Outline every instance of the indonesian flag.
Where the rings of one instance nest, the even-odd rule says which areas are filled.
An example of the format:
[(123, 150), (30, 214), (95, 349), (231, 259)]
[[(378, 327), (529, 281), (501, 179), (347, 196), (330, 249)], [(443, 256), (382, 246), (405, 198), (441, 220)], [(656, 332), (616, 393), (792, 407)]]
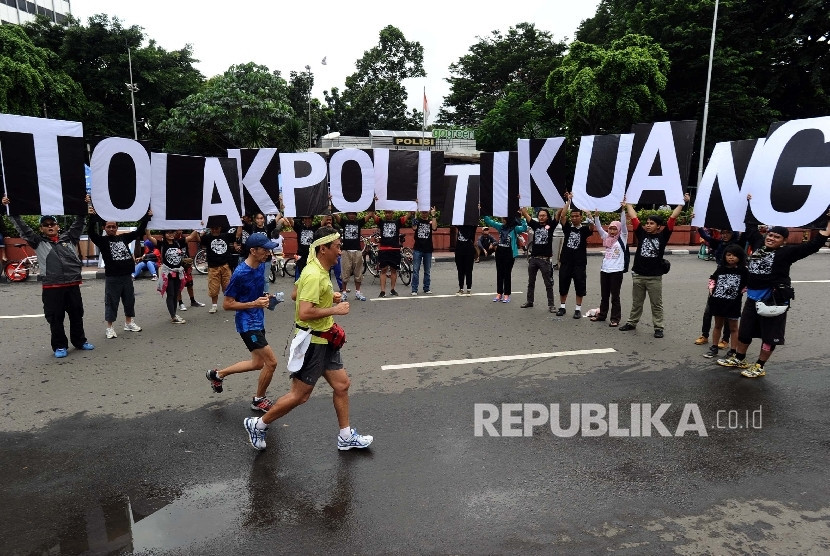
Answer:
[(425, 88), (424, 90), (423, 101), (424, 123), (425, 127), (429, 117), (430, 114), (428, 102), (425, 92)]

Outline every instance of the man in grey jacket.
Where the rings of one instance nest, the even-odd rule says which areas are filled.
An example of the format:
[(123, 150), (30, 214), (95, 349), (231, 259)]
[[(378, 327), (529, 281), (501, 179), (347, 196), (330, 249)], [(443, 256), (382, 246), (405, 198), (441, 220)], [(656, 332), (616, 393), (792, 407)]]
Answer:
[[(11, 220), (23, 239), (35, 250), (38, 258), (42, 288), (42, 298), (45, 317), (50, 326), (51, 334), (51, 346), (56, 358), (66, 358), (69, 342), (79, 350), (91, 350), (95, 347), (87, 341), (83, 325), (83, 303), (80, 290), (82, 265), (78, 253), (78, 246), (82, 232), (86, 223), (86, 215), (79, 215), (67, 231), (61, 233), (55, 217), (45, 215), (40, 218), (40, 230), (37, 234), (18, 216), (11, 216)], [(63, 324), (65, 315), (69, 316), (70, 336), (68, 340)], [(1, 203), (8, 205), (10, 200), (4, 196)]]

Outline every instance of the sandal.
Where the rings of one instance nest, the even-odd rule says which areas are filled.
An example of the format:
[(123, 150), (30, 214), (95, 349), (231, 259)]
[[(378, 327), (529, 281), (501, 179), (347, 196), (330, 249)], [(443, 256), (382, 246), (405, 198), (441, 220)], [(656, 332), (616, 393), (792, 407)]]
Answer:
[(611, 321), (609, 325), (611, 327), (615, 327), (619, 326), (619, 322), (615, 321)]
[(589, 320), (593, 322), (600, 322), (605, 321), (605, 318), (601, 318), (595, 315), (595, 316), (590, 317), (590, 319)]

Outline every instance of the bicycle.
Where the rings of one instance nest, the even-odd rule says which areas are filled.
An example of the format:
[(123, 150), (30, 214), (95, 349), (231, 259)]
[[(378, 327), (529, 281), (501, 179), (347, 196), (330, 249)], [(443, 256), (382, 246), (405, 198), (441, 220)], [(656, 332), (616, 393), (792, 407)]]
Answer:
[(203, 247), (199, 249), (194, 257), (193, 267), (201, 274), (207, 274), (208, 270), (208, 265), (207, 260), (206, 249), (207, 248)]
[[(13, 244), (14, 247), (21, 248), (27, 256), (20, 260), (16, 261), (8, 261), (4, 268), (5, 275), (10, 282), (17, 282), (24, 281), (29, 277), (31, 270), (39, 274), (39, 264), (37, 256), (33, 249), (26, 243)], [(27, 248), (32, 253), (28, 254)]]
[(269, 281), (274, 284), (277, 274), (284, 277), (287, 274), (292, 277), (294, 276), (296, 267), (296, 257), (286, 258), (282, 252), (272, 251), (273, 254), (269, 270)]
[[(380, 235), (377, 232), (371, 236), (363, 236), (364, 247), (363, 251), (364, 263), (364, 273), (367, 271), (375, 277), (379, 277), (380, 271), (378, 257), (378, 247)], [(413, 261), (414, 256), (410, 248), (401, 246), (401, 263), (398, 271), (398, 275), (404, 285), (410, 285), (412, 277)], [(405, 237), (402, 233), (399, 237), (399, 242), (403, 244)], [(391, 275), (391, 271), (387, 269), (387, 276)]]

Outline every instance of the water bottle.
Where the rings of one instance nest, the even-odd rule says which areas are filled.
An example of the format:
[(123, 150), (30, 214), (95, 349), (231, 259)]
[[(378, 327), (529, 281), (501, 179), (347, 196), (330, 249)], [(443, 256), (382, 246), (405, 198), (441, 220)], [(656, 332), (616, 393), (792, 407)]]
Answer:
[(278, 304), (284, 301), (284, 292), (278, 292), (269, 295), (269, 302), (268, 309), (273, 311)]

